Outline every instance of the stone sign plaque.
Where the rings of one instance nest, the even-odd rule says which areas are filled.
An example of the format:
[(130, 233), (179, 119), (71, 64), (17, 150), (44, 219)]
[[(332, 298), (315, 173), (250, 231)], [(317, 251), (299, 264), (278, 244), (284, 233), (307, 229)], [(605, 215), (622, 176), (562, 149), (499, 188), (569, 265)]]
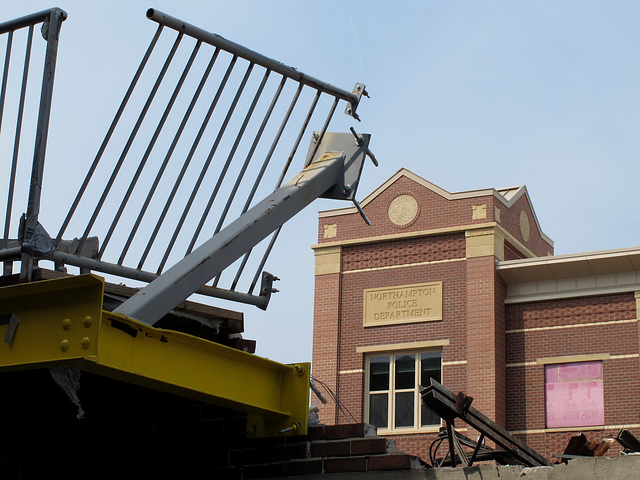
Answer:
[(442, 320), (442, 282), (429, 283), (370, 289), (364, 290), (364, 327), (384, 325)]

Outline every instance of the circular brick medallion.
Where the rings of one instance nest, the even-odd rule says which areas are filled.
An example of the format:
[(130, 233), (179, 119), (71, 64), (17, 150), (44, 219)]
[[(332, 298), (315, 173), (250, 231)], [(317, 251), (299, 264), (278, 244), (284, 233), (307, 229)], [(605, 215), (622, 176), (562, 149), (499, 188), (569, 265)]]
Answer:
[(392, 200), (388, 208), (388, 216), (392, 223), (399, 227), (406, 227), (412, 224), (417, 218), (419, 211), (419, 207), (415, 198), (408, 194), (400, 194)]

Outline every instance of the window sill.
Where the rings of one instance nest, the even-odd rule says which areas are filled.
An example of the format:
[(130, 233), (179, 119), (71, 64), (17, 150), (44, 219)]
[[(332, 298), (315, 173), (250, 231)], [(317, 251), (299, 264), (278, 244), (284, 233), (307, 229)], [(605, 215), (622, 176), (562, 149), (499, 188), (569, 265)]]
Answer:
[(564, 427), (560, 427), (548, 428), (544, 429), (545, 433), (571, 432), (575, 431), (579, 431), (586, 430), (584, 431), (595, 430), (604, 430), (606, 426), (602, 425), (597, 426), (586, 426)]
[[(434, 426), (432, 427), (426, 427), (419, 429), (412, 428), (392, 430), (386, 430), (378, 428), (377, 433), (381, 436), (406, 435), (425, 434), (429, 434), (438, 433), (441, 427), (442, 426)], [(456, 428), (456, 431), (462, 432), (467, 430), (467, 428)]]

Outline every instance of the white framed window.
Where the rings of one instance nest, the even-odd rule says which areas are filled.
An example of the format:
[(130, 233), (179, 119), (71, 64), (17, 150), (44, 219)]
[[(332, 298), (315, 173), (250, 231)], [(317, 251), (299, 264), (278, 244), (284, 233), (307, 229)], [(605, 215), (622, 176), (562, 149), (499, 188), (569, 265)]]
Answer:
[(383, 353), (370, 353), (366, 358), (365, 403), (365, 421), (377, 427), (379, 431), (400, 433), (408, 431), (432, 429), (441, 426), (441, 418), (422, 405), (419, 393), (421, 386), (429, 386), (431, 377), (441, 383), (442, 351), (438, 350), (410, 351)]

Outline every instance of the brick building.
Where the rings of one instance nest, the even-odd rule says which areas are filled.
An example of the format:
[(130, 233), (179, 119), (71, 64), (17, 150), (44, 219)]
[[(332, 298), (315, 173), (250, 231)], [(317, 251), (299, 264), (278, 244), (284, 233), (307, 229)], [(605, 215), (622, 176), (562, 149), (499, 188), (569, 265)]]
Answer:
[[(319, 214), (319, 241), (315, 249), (315, 293), (313, 375), (331, 388), (355, 420), (375, 424), (380, 434), (394, 439), (402, 451), (428, 458), (428, 450), (440, 426), (440, 419), (420, 405), (419, 386), (433, 377), (454, 392), (462, 391), (474, 398), (473, 406), (515, 434), (548, 459), (563, 450), (570, 436), (580, 431), (595, 437), (615, 436), (621, 427), (640, 434), (639, 312), (640, 308), (640, 248), (553, 257), (553, 243), (542, 231), (525, 187), (450, 193), (403, 168), (361, 202), (373, 226), (365, 227), (354, 207), (325, 211)], [(328, 425), (349, 422), (335, 404), (328, 404), (320, 410), (320, 421)]]

